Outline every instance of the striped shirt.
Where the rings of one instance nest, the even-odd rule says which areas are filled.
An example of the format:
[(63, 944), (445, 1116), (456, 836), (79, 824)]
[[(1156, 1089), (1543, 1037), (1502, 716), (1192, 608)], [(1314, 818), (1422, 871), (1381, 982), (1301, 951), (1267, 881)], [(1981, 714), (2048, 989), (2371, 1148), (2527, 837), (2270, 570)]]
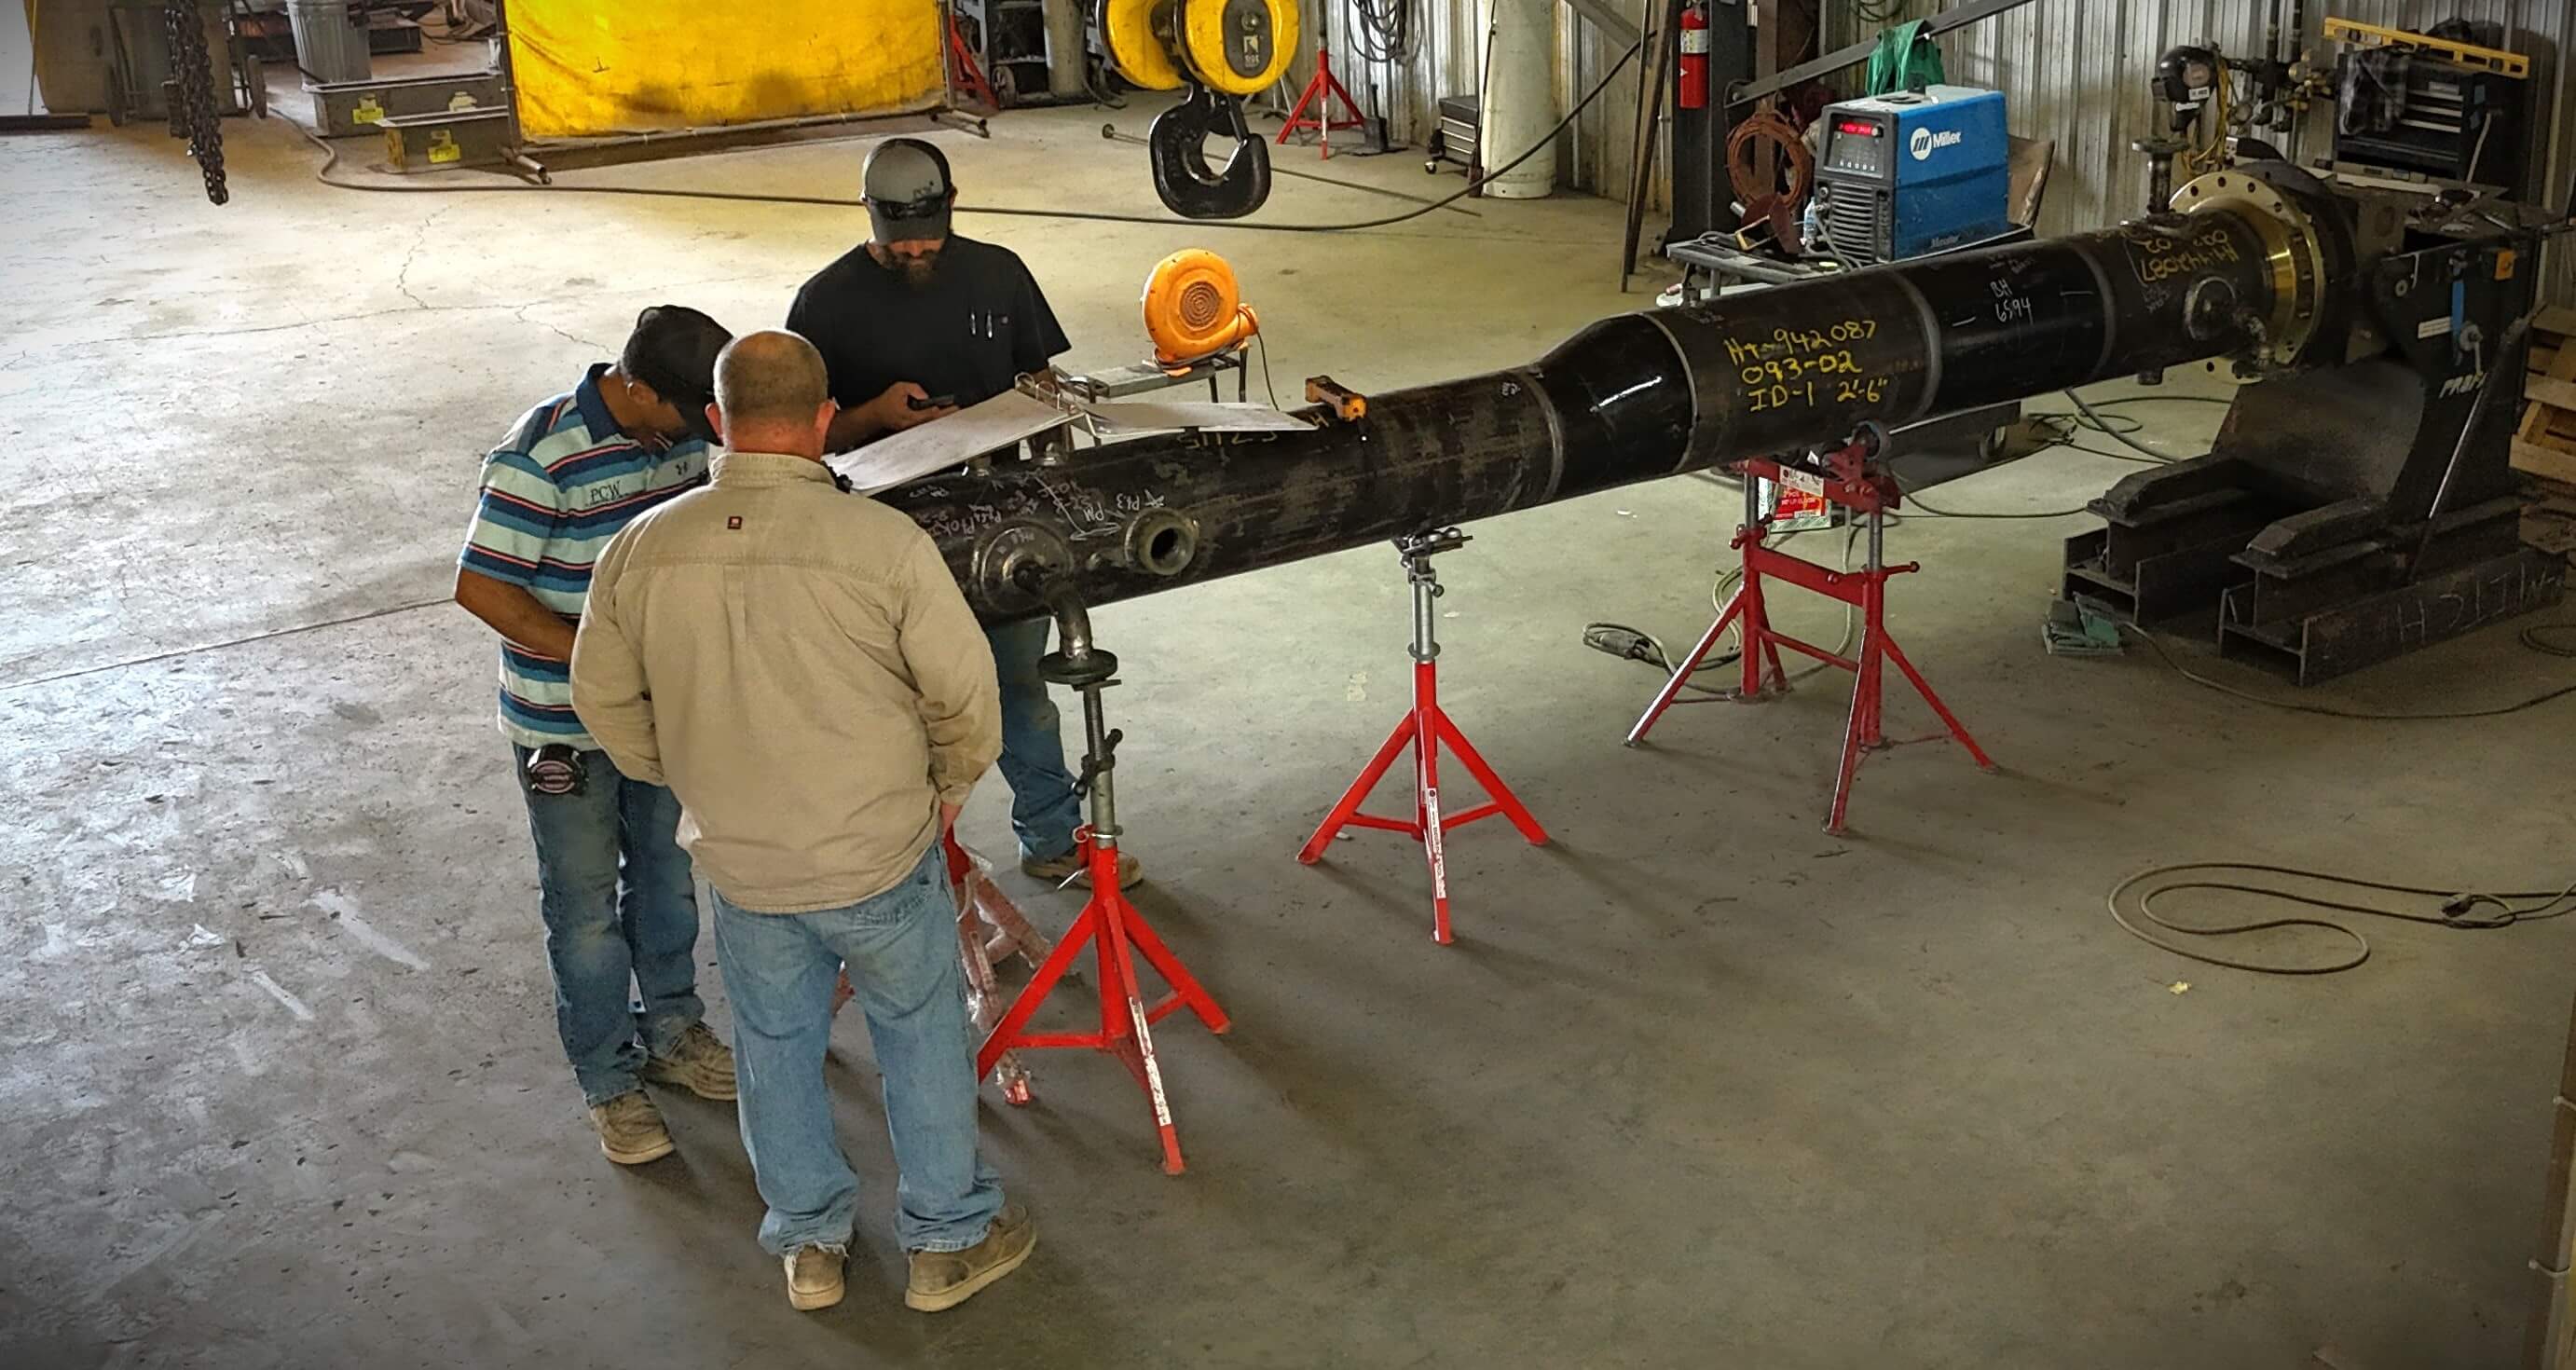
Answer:
[[(595, 558), (611, 537), (637, 515), (706, 481), (708, 445), (690, 438), (657, 453), (619, 430), (598, 389), (606, 364), (594, 365), (575, 389), (533, 408), (484, 462), (478, 503), (459, 562), (463, 569), (522, 588), (572, 625), (583, 611)], [(563, 742), (585, 750), (597, 748), (573, 712), (568, 663), (504, 642), (500, 653), (499, 728), (510, 740), (530, 748)]]

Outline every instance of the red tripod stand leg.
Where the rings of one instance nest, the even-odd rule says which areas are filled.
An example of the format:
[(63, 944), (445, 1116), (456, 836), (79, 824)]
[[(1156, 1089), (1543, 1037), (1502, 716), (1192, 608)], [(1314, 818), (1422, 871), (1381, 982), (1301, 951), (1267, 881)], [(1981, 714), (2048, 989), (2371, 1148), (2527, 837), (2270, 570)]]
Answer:
[(1297, 859), (1304, 864), (1315, 864), (1331, 840), (1351, 819), (1406, 745), (1416, 738), (1416, 718), (1409, 711), (1300, 851)]
[(1121, 925), (1124, 936), (1157, 972), (1171, 989), (1173, 998), (1190, 1009), (1212, 1033), (1223, 1034), (1230, 1028), (1230, 1020), (1210, 994), (1132, 906), (1126, 904), (1127, 916)]
[(1444, 712), (1438, 718), (1438, 734), (1482, 787), (1499, 810), (1531, 845), (1545, 845), (1548, 836), (1534, 817)]
[(1439, 731), (1444, 720), (1422, 678), (1430, 668), (1429, 662), (1417, 665), (1417, 706), (1409, 718), (1417, 744), (1417, 821), (1429, 871), (1434, 904), (1434, 942), (1448, 946), (1453, 940), (1446, 880), (1444, 830), (1439, 801), (1437, 765)]
[(1286, 145), (1294, 133), (1303, 126), (1316, 122), (1307, 118), (1305, 113), (1310, 104), (1314, 103), (1323, 92), (1320, 81), (1311, 80), (1293, 107), (1275, 140), (1278, 145)]
[(1737, 594), (1742, 603), (1739, 702), (1756, 702), (1768, 696), (1774, 689), (1785, 690), (1786, 678), (1775, 633), (1769, 626), (1763, 579), (1753, 554), (1764, 551), (1757, 547), (1748, 552), (1743, 583)]
[(1072, 965), (1079, 952), (1099, 933), (1100, 918), (1093, 907), (1088, 906), (1037, 970), (981, 1044), (976, 1057), (977, 1079), (990, 1075), (1002, 1054), (1018, 1045), (1028, 1021)]
[(1896, 663), (1907, 679), (1941, 720), (1954, 738), (1960, 743), (1980, 769), (1990, 771), (1995, 769), (1994, 763), (1928, 684), (1893, 640), (1884, 641), (1884, 651)]
[(1864, 736), (1876, 733), (1878, 701), (1871, 687), (1872, 673), (1869, 668), (1877, 650), (1874, 634), (1862, 647), (1851, 707), (1847, 720), (1828, 821), (1824, 828), (1828, 834), (1843, 833), (1849, 794), (1865, 749)]
[(1749, 587), (1739, 587), (1708, 631), (1698, 641), (1679, 668), (1675, 670), (1627, 735), (1624, 745), (1635, 746), (1642, 742), (1653, 725), (1670, 706), (1699, 667), (1703, 659), (1742, 610)]
[(1134, 911), (1117, 891), (1114, 849), (1106, 849), (1108, 870), (1094, 872), (1095, 890), (1106, 890), (1093, 896), (1104, 904), (1102, 922), (1105, 931), (1102, 952), (1104, 981), (1115, 979), (1117, 994), (1114, 1001), (1105, 984), (1102, 1002), (1106, 1019), (1115, 1003), (1128, 1019), (1110, 1039), (1129, 1038), (1120, 1048), (1148, 1095), (1163, 1155), (1163, 1169), (1167, 1174), (1180, 1175), (1185, 1167), (1150, 1033), (1150, 1018), (1140, 996), (1126, 926)]

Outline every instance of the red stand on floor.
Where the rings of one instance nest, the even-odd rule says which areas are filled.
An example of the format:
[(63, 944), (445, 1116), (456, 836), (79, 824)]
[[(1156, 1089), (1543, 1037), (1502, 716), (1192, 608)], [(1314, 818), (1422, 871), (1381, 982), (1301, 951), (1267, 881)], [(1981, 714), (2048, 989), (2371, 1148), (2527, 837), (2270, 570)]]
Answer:
[[(1875, 458), (1874, 437), (1821, 456), (1823, 494), (1827, 500), (1867, 518), (1868, 559), (1862, 571), (1843, 571), (1809, 562), (1762, 545), (1767, 525), (1760, 508), (1757, 477), (1779, 483), (1793, 476), (1778, 460), (1758, 459), (1742, 463), (1747, 514), (1730, 544), (1743, 554), (1743, 582), (1628, 734), (1627, 745), (1638, 746), (1731, 625), (1740, 625), (1742, 640), (1739, 702), (1761, 702), (1787, 689), (1779, 648), (1784, 647), (1856, 674), (1826, 832), (1842, 833), (1851, 788), (1864, 753), (1892, 746), (1883, 733), (1882, 662), (1892, 661), (1981, 770), (1993, 771), (1994, 764), (1906, 657), (1886, 628), (1884, 595), (1887, 578), (1919, 570), (1919, 562), (1888, 566), (1883, 561), (1884, 513), (1899, 504), (1901, 491)], [(1777, 579), (1856, 607), (1862, 616), (1857, 657), (1830, 652), (1772, 628), (1766, 612), (1764, 580)], [(1813, 481), (1819, 473), (1799, 468), (1793, 478)]]
[(946, 32), (951, 84), (964, 88), (988, 108), (999, 111), (1002, 107), (991, 85), (975, 59), (959, 28), (953, 13), (942, 15)]
[[(1080, 654), (1052, 653), (1040, 662), (1049, 680), (1076, 686), (1083, 695), (1090, 748), (1084, 764), (1092, 819), (1077, 831), (1077, 849), (1087, 869), (1091, 892), (1080, 914), (984, 1040), (975, 1058), (979, 1080), (1014, 1049), (1087, 1048), (1110, 1054), (1125, 1064), (1150, 1099), (1167, 1174), (1182, 1174), (1184, 1164), (1149, 1027), (1185, 1006), (1214, 1033), (1225, 1033), (1231, 1021), (1121, 892), (1114, 806), (1110, 778), (1118, 735), (1105, 729), (1099, 694), (1116, 668), (1114, 656), (1086, 646)], [(1099, 1000), (1099, 1027), (1086, 1032), (1030, 1032), (1027, 1024), (1087, 945), (1094, 950)], [(1148, 1008), (1135, 966), (1139, 954), (1161, 977), (1171, 992)], [(1088, 644), (1087, 626), (1079, 638), (1066, 638)]]
[[(1294, 134), (1305, 128), (1318, 132), (1322, 158), (1330, 158), (1330, 133), (1334, 131), (1364, 128), (1365, 120), (1355, 102), (1331, 71), (1328, 48), (1319, 42), (1314, 73), (1293, 107), (1275, 142), (1284, 146)], [(1333, 112), (1335, 101), (1350, 114), (1348, 118), (1337, 117)], [(1306, 113), (1310, 105), (1316, 106), (1312, 117)]]
[[(1299, 862), (1313, 864), (1345, 825), (1400, 832), (1424, 844), (1433, 889), (1435, 942), (1452, 943), (1443, 836), (1446, 830), (1498, 814), (1505, 815), (1532, 845), (1545, 844), (1546, 834), (1527, 809), (1493, 771), (1438, 704), (1434, 602), (1442, 593), (1430, 561), (1433, 555), (1462, 545), (1470, 539), (1453, 527), (1396, 541), (1414, 594), (1413, 705), (1298, 854)], [(1415, 813), (1410, 821), (1359, 813), (1359, 807), (1408, 745), (1415, 752)], [(1441, 812), (1437, 768), (1440, 747), (1449, 747), (1489, 795), (1488, 803), (1450, 815)]]

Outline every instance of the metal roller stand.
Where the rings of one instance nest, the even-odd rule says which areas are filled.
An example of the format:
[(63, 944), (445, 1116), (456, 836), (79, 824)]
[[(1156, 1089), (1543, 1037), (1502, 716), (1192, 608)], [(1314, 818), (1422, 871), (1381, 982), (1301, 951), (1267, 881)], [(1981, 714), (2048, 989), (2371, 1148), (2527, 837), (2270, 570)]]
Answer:
[[(1852, 784), (1865, 755), (1894, 745), (1883, 731), (1883, 665), (1892, 661), (1945, 726), (1945, 735), (1957, 741), (1981, 770), (1994, 771), (1993, 762), (1898, 647), (1884, 620), (1886, 579), (1918, 571), (1919, 562), (1889, 566), (1884, 559), (1884, 513), (1898, 504), (1901, 493), (1881, 461), (1883, 434), (1866, 426), (1849, 444), (1795, 461), (1760, 459), (1744, 462), (1745, 515), (1730, 544), (1743, 556), (1742, 582), (1709, 630), (1698, 640), (1627, 735), (1627, 746), (1639, 746), (1731, 625), (1741, 629), (1741, 683), (1733, 698), (1740, 703), (1762, 702), (1786, 690), (1781, 647), (1853, 673), (1856, 678), (1825, 831), (1842, 833)], [(1858, 572), (1823, 566), (1763, 545), (1767, 527), (1759, 506), (1757, 480), (1783, 481), (1791, 471), (1822, 479), (1824, 498), (1866, 520), (1867, 562)], [(1858, 649), (1852, 657), (1829, 651), (1775, 629), (1768, 620), (1765, 596), (1768, 580), (1778, 580), (1851, 606), (1861, 617)]]
[[(1101, 692), (1115, 684), (1116, 656), (1092, 646), (1086, 611), (1079, 598), (1061, 581), (1042, 592), (1056, 619), (1062, 649), (1042, 657), (1039, 671), (1049, 682), (1072, 687), (1082, 695), (1087, 749), (1080, 782), (1088, 801), (1089, 821), (1077, 831), (1077, 847), (1087, 869), (1091, 893), (1077, 919), (983, 1041), (975, 1060), (979, 1080), (1014, 1049), (1087, 1048), (1110, 1054), (1124, 1063), (1150, 1099), (1166, 1173), (1180, 1174), (1185, 1168), (1150, 1031), (1152, 1024), (1185, 1006), (1213, 1032), (1223, 1033), (1231, 1024), (1219, 1006), (1123, 895), (1119, 883), (1113, 774), (1115, 748), (1123, 735), (1106, 725)], [(1029, 1032), (1027, 1024), (1087, 944), (1094, 949), (1100, 1016), (1097, 1030), (1081, 1032)], [(1138, 955), (1160, 975), (1171, 991), (1153, 1006), (1146, 1005), (1135, 968)]]

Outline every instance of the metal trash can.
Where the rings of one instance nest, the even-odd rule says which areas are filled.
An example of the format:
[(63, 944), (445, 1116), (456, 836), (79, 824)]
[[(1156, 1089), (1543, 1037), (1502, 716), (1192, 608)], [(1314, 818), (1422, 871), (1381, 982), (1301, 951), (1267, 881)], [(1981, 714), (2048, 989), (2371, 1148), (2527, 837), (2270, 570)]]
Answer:
[(363, 81), (371, 76), (370, 42), (365, 7), (342, 0), (285, 0), (298, 56), (307, 84)]

